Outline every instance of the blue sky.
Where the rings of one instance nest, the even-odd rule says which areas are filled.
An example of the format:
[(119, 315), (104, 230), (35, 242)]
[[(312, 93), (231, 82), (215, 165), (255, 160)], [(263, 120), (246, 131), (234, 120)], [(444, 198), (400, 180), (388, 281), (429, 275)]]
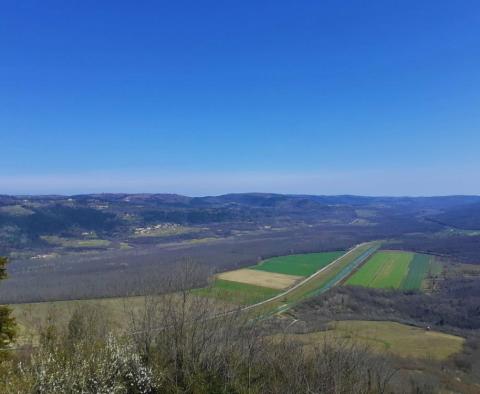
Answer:
[(7, 0), (0, 5), (0, 182), (0, 193), (173, 192), (197, 195), (247, 191), (329, 194), (405, 195), (480, 194), (480, 1), (143, 1), (19, 1)]

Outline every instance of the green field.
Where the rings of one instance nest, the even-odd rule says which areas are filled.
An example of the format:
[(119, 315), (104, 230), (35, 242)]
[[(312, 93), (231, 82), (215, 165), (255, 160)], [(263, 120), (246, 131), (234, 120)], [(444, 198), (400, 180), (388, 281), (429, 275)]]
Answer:
[(290, 255), (271, 258), (264, 261), (257, 265), (250, 267), (252, 269), (299, 276), (309, 276), (330, 263), (339, 257), (345, 252), (342, 251), (337, 251), (333, 252), (314, 253)]
[(211, 286), (205, 288), (197, 289), (193, 291), (195, 295), (198, 295), (212, 297), (227, 302), (242, 305), (247, 305), (256, 303), (273, 297), (281, 292), (281, 290), (274, 289), (258, 286), (225, 280), (220, 279), (216, 279)]
[(425, 289), (425, 284), (427, 277), (438, 275), (442, 268), (440, 264), (436, 262), (432, 256), (407, 252), (382, 251), (377, 253), (346, 282), (347, 285), (360, 286), (374, 288), (416, 290)]
[(361, 286), (375, 288), (390, 288), (397, 289), (402, 288), (405, 279), (408, 275), (411, 261), (414, 257), (414, 253), (406, 252), (384, 252), (378, 252), (351, 277), (346, 283), (348, 285)]

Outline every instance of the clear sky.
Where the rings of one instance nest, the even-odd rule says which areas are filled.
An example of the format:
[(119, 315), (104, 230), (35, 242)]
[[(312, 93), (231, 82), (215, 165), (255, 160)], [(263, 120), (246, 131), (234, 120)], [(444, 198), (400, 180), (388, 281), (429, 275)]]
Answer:
[(480, 194), (480, 1), (423, 0), (207, 1), (7, 0), (0, 2), (0, 193), (173, 192), (195, 195), (248, 191), (328, 194), (409, 195)]

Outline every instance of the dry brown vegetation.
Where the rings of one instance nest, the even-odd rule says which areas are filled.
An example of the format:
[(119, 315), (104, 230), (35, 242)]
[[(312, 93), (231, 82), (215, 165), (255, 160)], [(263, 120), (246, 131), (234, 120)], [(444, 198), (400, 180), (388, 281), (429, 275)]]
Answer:
[(243, 283), (276, 289), (285, 289), (293, 285), (303, 277), (300, 276), (290, 275), (270, 272), (248, 269), (238, 269), (240, 270), (229, 271), (217, 275), (217, 278), (237, 282)]

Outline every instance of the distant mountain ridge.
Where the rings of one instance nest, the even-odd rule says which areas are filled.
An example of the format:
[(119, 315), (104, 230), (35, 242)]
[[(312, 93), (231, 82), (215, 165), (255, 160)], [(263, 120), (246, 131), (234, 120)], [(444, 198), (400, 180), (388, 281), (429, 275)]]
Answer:
[(467, 229), (480, 229), (480, 196), (408, 197), (375, 197), (348, 195), (329, 196), (323, 195), (300, 195), (265, 193), (240, 193), (215, 196), (193, 197), (174, 194), (150, 194), (107, 193), (64, 196), (57, 195), (41, 196), (22, 196), (0, 195), (0, 253), (22, 248), (45, 245), (44, 236), (74, 237), (81, 233), (94, 232), (102, 238), (118, 238), (118, 234), (131, 234), (134, 228), (161, 223), (175, 223), (188, 226), (200, 226), (218, 223), (241, 223), (290, 226), (295, 223), (315, 224), (326, 223), (341, 225), (354, 224), (372, 225), (394, 219), (401, 222), (416, 220), (420, 222), (422, 217), (441, 225)]

